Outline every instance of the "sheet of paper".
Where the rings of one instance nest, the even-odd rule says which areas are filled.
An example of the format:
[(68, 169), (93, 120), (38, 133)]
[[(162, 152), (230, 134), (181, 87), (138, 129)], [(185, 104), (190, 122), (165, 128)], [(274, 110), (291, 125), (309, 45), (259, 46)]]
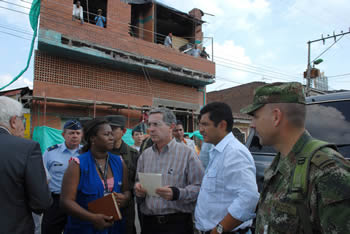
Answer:
[(139, 180), (141, 184), (147, 191), (148, 195), (153, 196), (158, 196), (159, 198), (159, 195), (155, 193), (155, 190), (158, 188), (162, 187), (162, 174), (148, 173), (144, 173), (138, 172), (138, 174)]

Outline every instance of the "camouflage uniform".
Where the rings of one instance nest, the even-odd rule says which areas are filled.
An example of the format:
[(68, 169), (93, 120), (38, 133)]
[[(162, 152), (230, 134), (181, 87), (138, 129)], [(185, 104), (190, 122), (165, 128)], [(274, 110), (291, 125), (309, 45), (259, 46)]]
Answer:
[(128, 169), (128, 181), (130, 190), (132, 195), (128, 205), (122, 212), (124, 217), (125, 217), (126, 223), (126, 234), (132, 234), (136, 233), (134, 222), (135, 222), (135, 209), (134, 194), (133, 189), (135, 182), (136, 173), (138, 156), (138, 151), (128, 145), (123, 141), (119, 149), (114, 148), (111, 152), (112, 153), (117, 155), (121, 155)]
[(305, 199), (309, 209), (309, 217), (300, 217), (297, 212), (297, 208), (290, 196), (290, 189), (294, 171), (298, 158), (303, 147), (311, 138), (309, 134), (305, 132), (296, 143), (287, 157), (281, 157), (279, 153), (275, 158), (270, 167), (265, 171), (264, 178), (264, 183), (259, 202), (256, 220), (256, 233), (263, 233), (267, 229), (267, 233), (304, 233), (300, 218), (309, 218), (311, 222), (312, 228), (314, 233), (350, 233), (350, 163), (334, 150), (328, 147), (321, 149), (314, 154), (314, 158), (324, 156), (329, 158), (328, 162), (323, 165), (318, 165), (316, 161), (312, 159), (309, 170), (309, 174), (308, 195)]
[[(289, 154), (284, 158), (280, 153), (276, 156), (271, 165), (265, 172), (264, 177), (264, 183), (257, 209), (257, 213), (255, 227), (255, 233), (306, 233), (305, 230), (303, 219), (309, 220), (313, 233), (350, 233), (350, 164), (336, 151), (328, 146), (320, 149), (313, 154), (308, 170), (307, 190), (302, 200), (298, 203), (292, 197), (293, 178), (296, 166), (301, 157), (311, 157), (312, 155), (301, 155), (306, 150), (303, 150), (307, 143), (311, 141), (312, 137), (305, 131), (295, 144)], [(251, 114), (268, 103), (296, 103), (305, 104), (305, 99), (302, 87), (300, 83), (293, 82), (291, 83), (274, 83), (257, 88), (254, 97), (253, 103), (247, 107), (242, 109), (241, 112)], [(307, 210), (304, 214), (300, 213), (300, 204)]]

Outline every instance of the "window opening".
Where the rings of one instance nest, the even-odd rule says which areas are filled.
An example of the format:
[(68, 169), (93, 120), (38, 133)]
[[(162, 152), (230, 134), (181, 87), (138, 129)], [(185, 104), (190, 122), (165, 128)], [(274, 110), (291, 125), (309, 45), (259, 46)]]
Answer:
[[(83, 21), (84, 23), (88, 23), (100, 26), (106, 28), (107, 22), (107, 0), (79, 0), (81, 1), (74, 0), (73, 3), (73, 14), (74, 14), (74, 5), (77, 6), (77, 2), (79, 2), (83, 9)], [(78, 13), (76, 13), (76, 16), (78, 16)], [(74, 15), (73, 16), (75, 19)]]

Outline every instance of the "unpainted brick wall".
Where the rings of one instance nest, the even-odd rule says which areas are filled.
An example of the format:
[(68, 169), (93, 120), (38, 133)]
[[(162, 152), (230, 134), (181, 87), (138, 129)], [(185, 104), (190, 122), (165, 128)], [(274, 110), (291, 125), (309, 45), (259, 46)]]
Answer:
[(33, 94), (36, 96), (42, 96), (73, 99), (81, 99), (94, 100), (140, 106), (145, 105), (151, 106), (153, 98), (159, 98), (198, 104), (203, 106), (202, 93), (198, 91), (196, 87), (191, 87), (179, 84), (171, 83), (154, 78), (147, 80), (143, 75), (106, 68), (102, 66), (92, 65), (70, 60), (63, 58), (51, 56), (37, 50), (35, 54), (34, 77), (34, 87)]
[(103, 28), (85, 22), (82, 26), (79, 21), (72, 21), (72, 0), (62, 0), (58, 1), (46, 0), (42, 0), (41, 7), (40, 29), (52, 30), (60, 33), (65, 36), (78, 40), (96, 44), (110, 48), (117, 49), (153, 58), (167, 63), (185, 67), (195, 70), (212, 74), (215, 74), (215, 64), (211, 61), (181, 53), (171, 48), (167, 48), (160, 44), (156, 44), (140, 39), (129, 36), (129, 23), (131, 19), (131, 6), (119, 0), (111, 0), (107, 1), (107, 19), (108, 23), (107, 28)]

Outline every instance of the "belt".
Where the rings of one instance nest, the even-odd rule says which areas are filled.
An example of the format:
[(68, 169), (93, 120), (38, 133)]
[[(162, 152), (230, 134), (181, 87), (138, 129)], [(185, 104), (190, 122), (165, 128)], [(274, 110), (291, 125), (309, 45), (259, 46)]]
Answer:
[(55, 193), (51, 192), (52, 198), (59, 198), (60, 196), (60, 194)]
[(168, 222), (174, 223), (178, 222), (183, 224), (183, 221), (187, 219), (191, 219), (191, 214), (189, 213), (173, 213), (175, 214), (157, 215), (144, 215), (143, 217), (145, 221), (149, 222), (153, 222), (159, 224), (165, 224), (170, 223)]
[[(245, 229), (238, 229), (237, 231), (227, 232), (223, 232), (223, 234), (243, 234), (247, 233), (250, 229), (250, 227), (246, 227)], [(211, 229), (210, 231), (200, 231), (201, 234), (209, 234), (211, 233)]]

